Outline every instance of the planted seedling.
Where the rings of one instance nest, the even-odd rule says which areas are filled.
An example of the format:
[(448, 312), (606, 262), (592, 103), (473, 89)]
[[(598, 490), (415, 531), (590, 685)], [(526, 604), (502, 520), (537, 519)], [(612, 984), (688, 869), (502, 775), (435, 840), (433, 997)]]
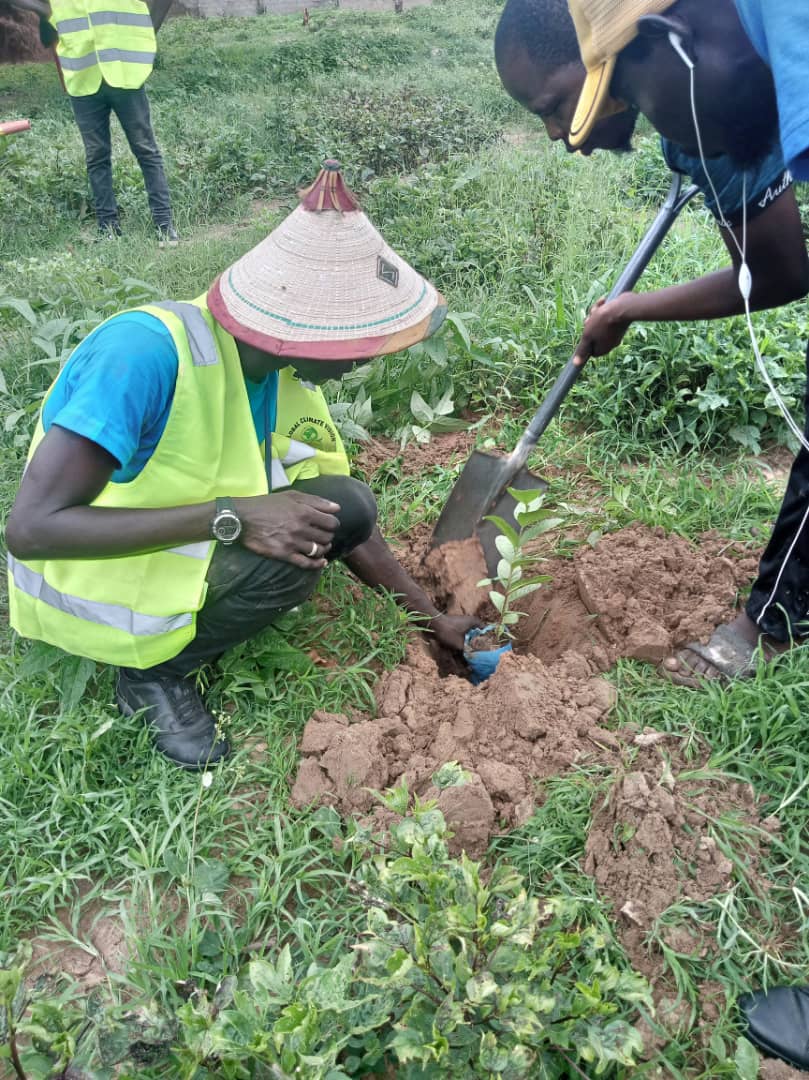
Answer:
[(498, 620), (469, 644), (471, 651), (499, 649), (509, 644), (512, 634), (512, 629), (526, 613), (517, 609), (515, 605), (533, 593), (550, 580), (549, 576), (531, 573), (542, 558), (534, 552), (526, 552), (526, 545), (560, 525), (563, 519), (553, 516), (553, 512), (543, 508), (544, 493), (540, 490), (507, 489), (517, 503), (514, 512), (517, 529), (500, 516), (492, 515), (485, 518), (501, 531), (494, 541), (500, 557), (494, 577), (484, 579), (478, 583), (480, 587), (489, 588), (489, 599), (498, 613)]

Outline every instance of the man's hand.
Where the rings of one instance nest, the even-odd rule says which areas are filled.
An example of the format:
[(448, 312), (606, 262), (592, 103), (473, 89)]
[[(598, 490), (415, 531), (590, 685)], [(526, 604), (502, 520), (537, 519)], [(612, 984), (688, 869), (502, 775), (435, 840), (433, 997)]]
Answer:
[(325, 556), (330, 549), (339, 521), (334, 515), (340, 511), (339, 504), (316, 496), (294, 491), (285, 491), (274, 494), (234, 499), (234, 505), (244, 527), (240, 540), (243, 546), (263, 557), (276, 559), (290, 563), (303, 569), (318, 570), (326, 566)]
[(440, 615), (431, 620), (425, 629), (433, 634), (436, 641), (446, 648), (459, 653), (463, 652), (465, 635), (471, 629), (482, 626), (480, 620), (472, 616), (460, 615), (456, 616)]
[(583, 333), (575, 352), (574, 364), (577, 360), (582, 364), (592, 357), (598, 357), (607, 354), (619, 345), (633, 321), (627, 314), (623, 295), (611, 301), (601, 298), (591, 310), (585, 322)]

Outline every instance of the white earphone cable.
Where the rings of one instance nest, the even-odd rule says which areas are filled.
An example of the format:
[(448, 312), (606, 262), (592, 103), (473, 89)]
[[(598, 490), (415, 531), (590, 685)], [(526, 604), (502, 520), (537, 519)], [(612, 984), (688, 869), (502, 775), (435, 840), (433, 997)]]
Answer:
[(752, 289), (752, 275), (746, 258), (747, 242), (747, 175), (745, 171), (743, 182), (742, 241), (740, 245), (731, 226), (724, 213), (705, 158), (696, 106), (695, 83), (695, 64), (688, 63), (690, 82), (690, 94), (691, 110), (701, 165), (706, 176), (720, 216), (720, 223), (727, 231), (738, 251), (741, 259), (738, 278), (739, 289), (744, 303), (746, 322), (758, 369), (772, 397), (790, 430), (803, 448), (809, 452), (809, 443), (777, 389), (762, 357), (752, 319), (750, 300)]

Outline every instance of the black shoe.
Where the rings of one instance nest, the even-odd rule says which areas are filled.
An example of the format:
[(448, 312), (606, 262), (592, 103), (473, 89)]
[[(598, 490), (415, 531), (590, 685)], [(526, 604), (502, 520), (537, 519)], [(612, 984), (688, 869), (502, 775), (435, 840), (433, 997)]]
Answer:
[(162, 225), (157, 227), (158, 244), (159, 248), (172, 247), (177, 247), (179, 243), (179, 235), (174, 225)]
[(743, 995), (738, 1004), (748, 1028), (745, 1034), (750, 1041), (769, 1056), (779, 1058), (800, 1069), (809, 1070), (809, 986), (796, 987), (777, 987), (766, 992), (760, 991)]
[(145, 709), (143, 716), (154, 732), (156, 747), (171, 761), (187, 769), (201, 769), (224, 758), (231, 751), (227, 739), (217, 738), (216, 723), (212, 715), (206, 708), (192, 680), (175, 677), (159, 677), (148, 681), (129, 677), (123, 669), (119, 669), (116, 694), (119, 709), (126, 717)]
[(99, 242), (118, 239), (122, 236), (122, 231), (120, 225), (117, 221), (111, 221), (99, 224), (97, 228), (96, 241)]

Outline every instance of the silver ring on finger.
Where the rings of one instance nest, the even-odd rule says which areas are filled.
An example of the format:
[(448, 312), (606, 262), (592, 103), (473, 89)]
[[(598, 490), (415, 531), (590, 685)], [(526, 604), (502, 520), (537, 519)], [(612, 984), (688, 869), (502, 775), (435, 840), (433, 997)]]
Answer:
[(307, 557), (311, 558), (315, 557), (318, 551), (318, 544), (313, 541), (311, 550), (307, 553)]

